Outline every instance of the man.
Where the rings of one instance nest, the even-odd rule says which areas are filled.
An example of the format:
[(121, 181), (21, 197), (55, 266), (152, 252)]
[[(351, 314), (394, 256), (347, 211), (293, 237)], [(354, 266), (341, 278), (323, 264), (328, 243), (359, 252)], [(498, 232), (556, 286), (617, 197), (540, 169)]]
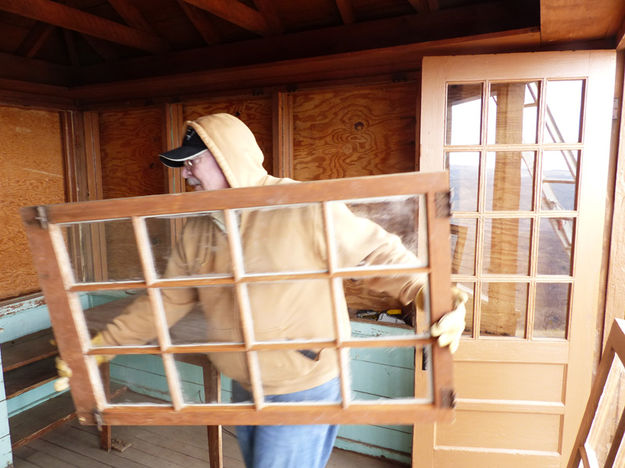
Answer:
[[(262, 166), (263, 155), (252, 133), (242, 121), (228, 114), (213, 114), (189, 122), (182, 146), (161, 154), (160, 159), (166, 166), (182, 168), (182, 176), (197, 190), (216, 190), (225, 188), (295, 183), (291, 179), (271, 177)], [(318, 204), (267, 210), (240, 210), (237, 220), (245, 272), (306, 271), (324, 270), (327, 266), (327, 250), (323, 228), (323, 216)], [(306, 279), (286, 282), (248, 284), (248, 292), (256, 340), (315, 339), (335, 339), (331, 292), (327, 281)], [(336, 352), (332, 349), (259, 351), (258, 359), (264, 396), (268, 402), (311, 401), (341, 401)], [(337, 433), (337, 425), (295, 425), (291, 426), (246, 426), (237, 428), (237, 436), (247, 468), (322, 468), (327, 464)], [(232, 273), (232, 262), (223, 220), (219, 214), (189, 218), (169, 260), (165, 277)], [(356, 216), (343, 204), (336, 204), (331, 211), (335, 227), (338, 261), (340, 265), (399, 263), (416, 263), (414, 255), (403, 246), (398, 238), (367, 219)], [(199, 302), (204, 309), (208, 339), (212, 341), (241, 341), (241, 333), (235, 293), (231, 288), (170, 288), (161, 290), (169, 327), (181, 319)], [(147, 298), (138, 298), (95, 339), (98, 344), (121, 345), (149, 341), (156, 335)], [(218, 370), (233, 380), (233, 397), (237, 402), (251, 399), (249, 370), (243, 353), (218, 352), (209, 356)], [(397, 298), (404, 304), (412, 302), (422, 287), (424, 278), (419, 275), (407, 276), (383, 276), (368, 281), (368, 286)], [(464, 306), (442, 318), (434, 332), (441, 334), (440, 345), (451, 345), (454, 351), (464, 327)], [(348, 307), (342, 302), (340, 318), (344, 332), (349, 335)]]

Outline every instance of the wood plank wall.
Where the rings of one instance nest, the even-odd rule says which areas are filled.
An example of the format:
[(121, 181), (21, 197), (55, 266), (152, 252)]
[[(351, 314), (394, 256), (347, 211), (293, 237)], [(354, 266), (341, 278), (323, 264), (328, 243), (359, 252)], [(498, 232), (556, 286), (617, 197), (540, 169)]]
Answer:
[(0, 300), (24, 295), (40, 289), (18, 209), (23, 206), (58, 203), (65, 202), (65, 185), (60, 116), (58, 111), (35, 110), (7, 107), (0, 107), (0, 256), (2, 263), (0, 270)]

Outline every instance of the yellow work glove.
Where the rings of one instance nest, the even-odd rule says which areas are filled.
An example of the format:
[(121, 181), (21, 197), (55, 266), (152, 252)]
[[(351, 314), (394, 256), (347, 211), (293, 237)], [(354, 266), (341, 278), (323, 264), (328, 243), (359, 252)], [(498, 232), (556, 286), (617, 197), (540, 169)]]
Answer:
[(466, 313), (465, 304), (468, 299), (468, 295), (457, 288), (453, 286), (452, 291), (452, 298), (453, 310), (445, 315), (436, 323), (430, 329), (431, 335), (438, 338), (438, 343), (440, 347), (449, 346), (452, 354), (456, 351), (459, 345), (460, 339), (465, 328), (465, 317)]
[[(54, 383), (54, 389), (58, 392), (66, 390), (69, 388), (69, 381), (72, 375), (72, 371), (65, 361), (58, 357), (55, 359), (56, 367), (59, 378)], [(101, 334), (97, 333), (91, 340), (91, 346), (99, 346), (104, 344), (104, 340)], [(114, 355), (97, 355), (95, 358), (98, 365), (109, 361), (113, 359)]]

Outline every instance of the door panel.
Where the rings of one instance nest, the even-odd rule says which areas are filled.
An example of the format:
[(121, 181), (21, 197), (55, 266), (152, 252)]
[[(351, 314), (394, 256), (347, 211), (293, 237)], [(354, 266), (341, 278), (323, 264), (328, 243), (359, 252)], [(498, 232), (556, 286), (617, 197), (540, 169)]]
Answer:
[(604, 51), (583, 51), (424, 58), (423, 65), (421, 144), (421, 170), (449, 169), (452, 192), (452, 279), (470, 295), (464, 339), (456, 356), (458, 405), (455, 425), (438, 425), (434, 433), (433, 458), (437, 466), (505, 466), (518, 466), (534, 466), (564, 466), (589, 392), (593, 370), (605, 203), (616, 54)]

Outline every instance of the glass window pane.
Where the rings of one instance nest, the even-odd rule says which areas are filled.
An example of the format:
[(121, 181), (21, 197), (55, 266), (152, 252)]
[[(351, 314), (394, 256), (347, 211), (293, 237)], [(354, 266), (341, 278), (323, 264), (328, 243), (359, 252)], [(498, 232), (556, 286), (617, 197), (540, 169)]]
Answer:
[[(382, 400), (401, 398), (415, 398), (415, 348), (409, 347), (397, 347), (395, 348), (353, 348), (349, 350), (350, 356), (350, 368), (352, 396), (354, 400)], [(427, 398), (427, 385), (417, 385), (417, 398)], [(423, 355), (420, 349), (417, 354), (419, 368), (423, 370)], [(424, 383), (431, 371), (423, 371)]]
[(458, 84), (448, 85), (447, 90), (446, 145), (459, 145), (480, 144), (482, 107), (482, 84)]
[(512, 151), (508, 152), (487, 152), (486, 173), (486, 186), (485, 209), (489, 211), (507, 210), (512, 211), (524, 210), (528, 211), (532, 209), (535, 152), (521, 152)]
[[(396, 265), (422, 267), (427, 265), (427, 226), (424, 196), (401, 196), (348, 201), (344, 203), (331, 203), (339, 267), (344, 268), (365, 267), (373, 265)], [(386, 238), (388, 233), (398, 236), (406, 250), (405, 252), (396, 251), (391, 260), (388, 255), (377, 256), (371, 254), (371, 240)], [(311, 244), (309, 257), (315, 257), (317, 246)], [(286, 247), (292, 257), (293, 241)], [(311, 223), (311, 229), (319, 227)], [(324, 262), (323, 269), (327, 268)], [(285, 270), (284, 264), (281, 270)]]
[[(320, 203), (313, 203), (300, 205), (262, 207), (237, 210), (243, 255), (243, 260), (245, 273), (252, 274), (284, 272), (327, 271), (327, 265), (325, 255), (317, 255), (320, 251), (325, 253), (326, 249), (323, 231), (323, 216)], [(288, 228), (290, 224), (303, 227), (299, 229)], [(307, 230), (310, 235), (302, 235), (302, 228)]]
[[(408, 276), (403, 277), (394, 275), (391, 277), (376, 276), (361, 278), (348, 278), (344, 280), (343, 286), (348, 309), (351, 319), (371, 324), (377, 324), (387, 326), (386, 333), (405, 334), (407, 330), (415, 331), (415, 325), (417, 333), (423, 333), (429, 329), (429, 320), (424, 310), (415, 310), (414, 303), (404, 305), (398, 298), (396, 294), (392, 294), (393, 285), (406, 284), (412, 279)], [(427, 289), (427, 280), (422, 287)]]
[(122, 219), (97, 222), (90, 222), (61, 226), (68, 250), (76, 283), (139, 280), (143, 280), (143, 272), (136, 244), (133, 227), (130, 219)]
[(540, 84), (536, 82), (517, 82), (513, 83), (491, 83), (488, 116), (489, 123), (488, 130), (488, 144), (505, 144), (536, 143), (537, 137), (538, 91)]
[[(229, 246), (226, 232), (223, 212), (212, 211), (188, 216), (155, 217), (146, 219), (146, 226), (151, 244), (157, 277), (173, 278), (191, 276), (232, 276), (232, 270)], [(165, 237), (166, 233), (175, 238), (174, 242), (169, 241), (170, 237)]]
[[(178, 345), (204, 343), (227, 342), (242, 343), (243, 339), (240, 324), (240, 314), (234, 285), (211, 286), (192, 288), (169, 288), (163, 289), (163, 301), (171, 322), (178, 319), (170, 330), (171, 344)], [(187, 314), (180, 319), (182, 312)]]
[(473, 329), (473, 320), (474, 298), (474, 283), (458, 283), (457, 287), (468, 295), (468, 300), (465, 306), (466, 311), (464, 335), (472, 335)]
[(527, 275), (529, 271), (529, 252), (531, 225), (531, 219), (484, 219), (484, 239), (483, 272), (493, 274), (518, 274)]
[(451, 203), (452, 207), (452, 211), (477, 211), (480, 156), (480, 152), (449, 152), (446, 156), (446, 165), (449, 171), (452, 198)]
[(535, 310), (534, 337), (549, 338), (565, 338), (566, 334), (568, 314), (570, 298), (570, 284), (544, 283), (536, 283), (536, 289)]
[[(231, 403), (231, 379), (223, 375), (220, 375), (211, 362), (211, 357), (219, 353), (213, 353), (209, 355), (203, 353), (197, 354), (186, 353), (184, 354), (174, 354), (174, 360), (179, 379), (179, 384), (182, 392), (183, 400), (187, 404), (198, 404)], [(228, 354), (234, 355), (241, 359), (245, 360), (245, 353), (241, 352), (227, 353)], [(221, 388), (217, 390), (217, 385), (220, 380)], [(218, 402), (218, 390), (221, 394)]]
[[(147, 295), (145, 290), (125, 290), (123, 291), (104, 291), (90, 292), (83, 294), (80, 298), (83, 311), (87, 326), (92, 335), (104, 330), (116, 317), (120, 316), (125, 312), (127, 307), (137, 301), (137, 307), (145, 307), (145, 311), (149, 314), (152, 314)], [(146, 342), (138, 339), (131, 334), (128, 334), (127, 345), (142, 345)], [(152, 332), (152, 336), (156, 336), (155, 326)]]
[(576, 210), (577, 176), (579, 157), (579, 151), (569, 150), (561, 150), (559, 151), (546, 151), (543, 153), (542, 170), (543, 174), (542, 179), (542, 201), (541, 208), (544, 210)]
[(539, 228), (539, 238), (537, 264), (537, 273), (548, 275), (570, 275), (572, 266), (571, 257), (571, 250), (575, 221), (573, 218), (541, 218)]
[(476, 231), (477, 219), (460, 219), (453, 216), (450, 221), (451, 241), (452, 274), (474, 274), (475, 268), (475, 255)]
[(524, 283), (485, 283), (482, 284), (480, 324), (480, 334), (486, 336), (491, 335), (517, 337), (523, 337), (524, 335), (527, 301), (528, 284)]
[(584, 86), (584, 80), (578, 80), (556, 81), (549, 80), (547, 84), (545, 118), (545, 129), (543, 138), (545, 143), (576, 143), (581, 141), (581, 121)]
[[(137, 355), (118, 355), (108, 364), (101, 365), (100, 370), (106, 365), (110, 365), (110, 393), (108, 397), (109, 403), (134, 403), (138, 404), (143, 403), (171, 405), (171, 399), (169, 389), (165, 375), (163, 361), (160, 355), (141, 354)], [(124, 387), (123, 391), (115, 391)]]

